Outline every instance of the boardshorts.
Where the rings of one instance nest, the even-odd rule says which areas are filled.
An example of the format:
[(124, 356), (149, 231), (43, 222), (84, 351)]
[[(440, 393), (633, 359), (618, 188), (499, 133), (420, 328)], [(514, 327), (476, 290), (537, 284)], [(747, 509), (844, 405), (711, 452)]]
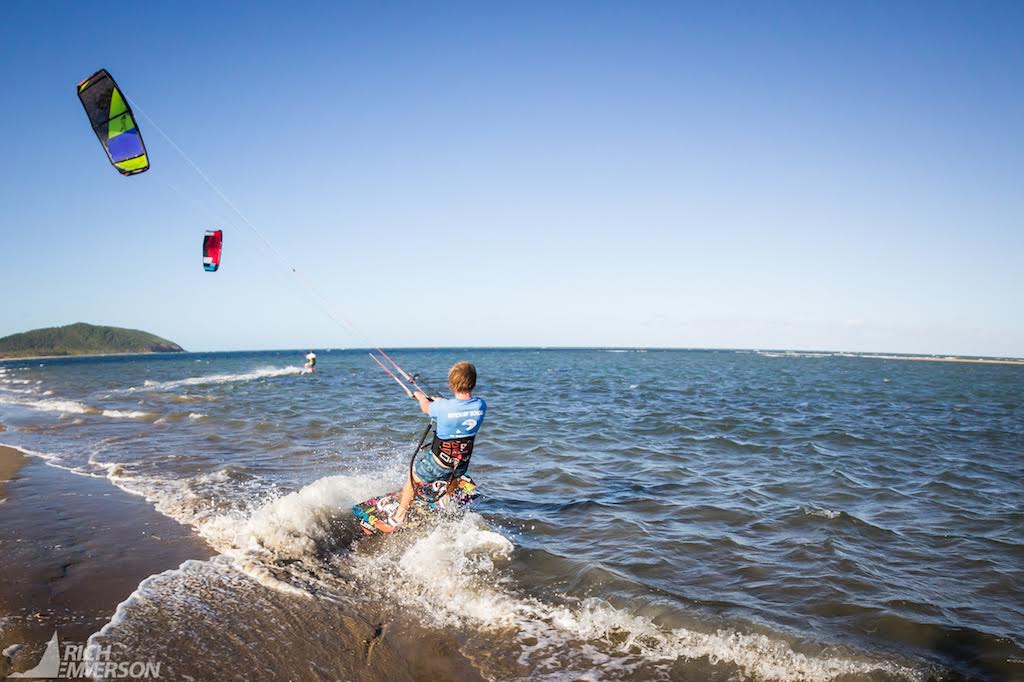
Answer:
[[(414, 465), (414, 471), (416, 476), (424, 483), (431, 483), (435, 481), (452, 477), (452, 469), (446, 468), (438, 464), (430, 451), (422, 451), (416, 458)], [(454, 478), (457, 479), (468, 471), (469, 462), (467, 461), (459, 464), (454, 474)]]

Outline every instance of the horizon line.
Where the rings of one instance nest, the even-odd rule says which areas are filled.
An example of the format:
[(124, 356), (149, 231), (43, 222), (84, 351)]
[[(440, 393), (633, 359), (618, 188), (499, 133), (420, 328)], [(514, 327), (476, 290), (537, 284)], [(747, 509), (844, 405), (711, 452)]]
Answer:
[[(780, 353), (858, 357), (872, 359), (915, 359), (939, 361), (974, 361), (983, 363), (1024, 364), (1024, 357), (944, 353), (914, 353), (890, 351), (856, 351), (819, 349), (712, 347), (644, 346), (622, 346), (610, 345), (588, 346), (569, 346), (545, 345), (541, 346), (388, 346), (392, 351), (444, 351), (448, 350), (491, 351), (541, 350), (550, 351), (669, 351)], [(0, 358), (0, 362), (106, 357), (151, 356), (174, 356), (190, 354), (243, 353), (304, 353), (309, 347), (290, 348), (244, 349), (232, 350), (190, 350), (154, 352), (108, 353), (61, 355), (48, 355)], [(321, 352), (370, 352), (378, 347), (321, 347)]]

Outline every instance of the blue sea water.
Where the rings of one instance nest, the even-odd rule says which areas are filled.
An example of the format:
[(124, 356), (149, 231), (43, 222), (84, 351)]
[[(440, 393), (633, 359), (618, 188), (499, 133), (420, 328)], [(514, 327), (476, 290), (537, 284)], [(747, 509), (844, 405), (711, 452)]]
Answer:
[[(0, 442), (22, 447), (78, 474), (106, 477), (207, 540), (220, 554), (148, 580), (93, 639), (132, 647), (155, 625), (192, 634), (160, 654), (184, 676), (198, 660), (259, 667), (246, 653), (253, 641), (274, 654), (300, 679), (330, 679), (339, 613), (403, 619), (404, 627), (435, 635), (483, 679), (1024, 679), (1024, 366), (908, 361), (827, 354), (724, 351), (481, 349), (394, 351), (393, 358), (440, 389), (450, 364), (463, 358), (475, 362), (489, 410), (470, 468), (485, 495), (469, 512), (383, 541), (357, 543), (348, 525), (350, 504), (400, 486), (425, 416), (362, 351), (321, 351), (315, 375), (300, 374), (303, 352), (222, 353), (0, 362)], [(213, 620), (249, 645), (234, 645), (217, 636)], [(280, 625), (302, 612), (302, 631)]]

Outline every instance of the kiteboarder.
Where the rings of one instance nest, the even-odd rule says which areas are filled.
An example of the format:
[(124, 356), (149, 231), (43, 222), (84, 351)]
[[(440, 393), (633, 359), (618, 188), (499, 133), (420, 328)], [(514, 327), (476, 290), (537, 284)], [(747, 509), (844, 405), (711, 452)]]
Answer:
[(486, 403), (482, 398), (472, 396), (477, 378), (475, 365), (467, 361), (459, 361), (452, 366), (448, 375), (448, 386), (454, 394), (453, 400), (439, 397), (429, 399), (424, 392), (418, 390), (412, 394), (423, 412), (435, 421), (434, 437), (429, 452), (423, 451), (417, 455), (409, 478), (402, 489), (400, 503), (392, 518), (396, 526), (403, 522), (414, 495), (414, 478), (416, 484), (429, 483), (444, 479), (453, 482), (466, 473), (472, 453), (474, 440), (483, 422), (487, 408)]
[(306, 362), (303, 369), (304, 373), (311, 373), (315, 371), (316, 358), (316, 354), (311, 350), (305, 357)]

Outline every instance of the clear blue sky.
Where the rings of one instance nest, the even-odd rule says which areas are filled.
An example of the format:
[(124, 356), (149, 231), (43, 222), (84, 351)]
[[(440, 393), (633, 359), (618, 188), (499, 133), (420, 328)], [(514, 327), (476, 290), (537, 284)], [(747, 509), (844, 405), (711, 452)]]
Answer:
[[(21, 3), (5, 4), (0, 32), (5, 107), (0, 192), (3, 266), (0, 334), (80, 321), (147, 329), (196, 350), (367, 345), (331, 321), (143, 116), (139, 122), (153, 162), (150, 172), (125, 179), (109, 166), (75, 95), (75, 84), (101, 66), (108, 69), (133, 101), (188, 154), (342, 315), (382, 346), (609, 345), (831, 349), (1024, 356), (1024, 3), (611, 3), (319, 4), (197, 3)], [(199, 252), (204, 229), (225, 229), (224, 265), (216, 275), (201, 271)]]

